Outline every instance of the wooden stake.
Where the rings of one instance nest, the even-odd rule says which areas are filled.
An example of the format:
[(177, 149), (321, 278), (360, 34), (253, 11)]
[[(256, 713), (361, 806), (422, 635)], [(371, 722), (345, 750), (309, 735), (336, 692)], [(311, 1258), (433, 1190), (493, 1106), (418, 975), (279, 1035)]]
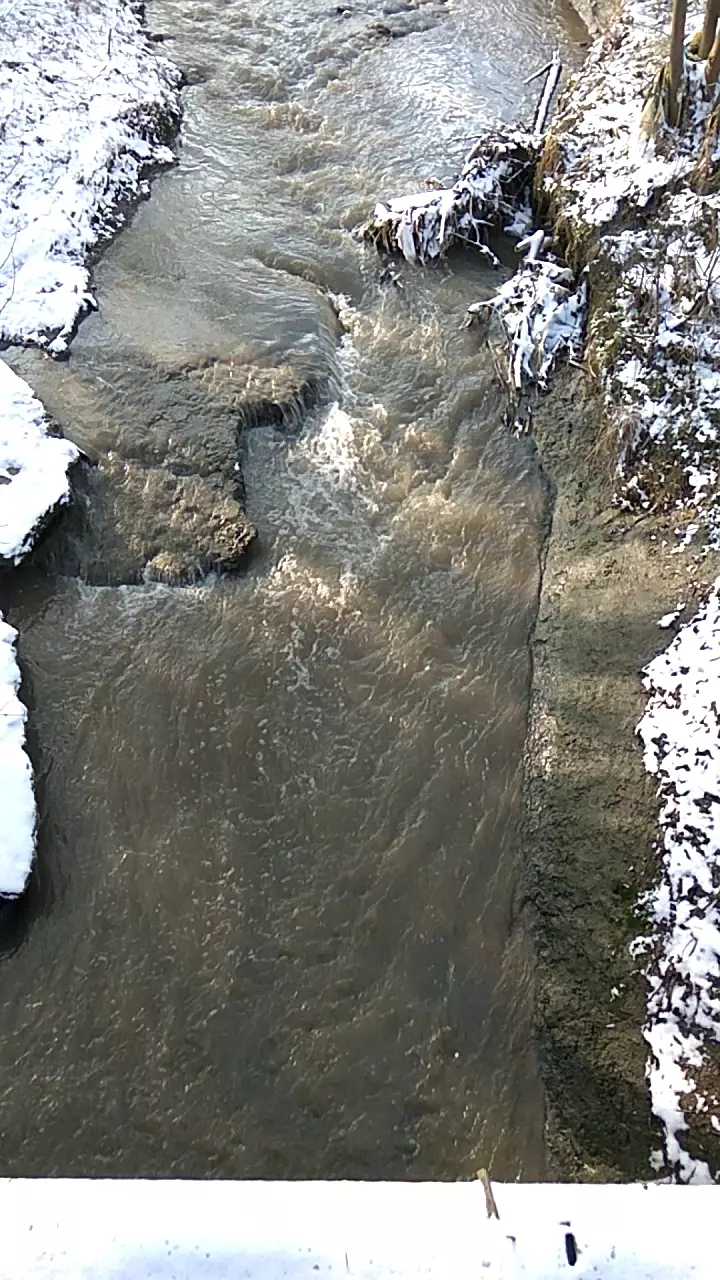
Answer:
[(706, 0), (704, 20), (698, 51), (699, 58), (704, 60), (708, 57), (714, 44), (717, 26), (720, 15), (720, 0)]
[(672, 25), (670, 41), (670, 101), (671, 123), (675, 125), (679, 124), (680, 106), (680, 92), (683, 81), (684, 71), (684, 44), (687, 9), (687, 0), (674, 0), (673, 6)]
[(493, 1216), (499, 1220), (499, 1215), (489, 1176), (487, 1170), (483, 1168), (477, 1171), (477, 1179), (482, 1183), (484, 1189), (487, 1213), (488, 1218)]

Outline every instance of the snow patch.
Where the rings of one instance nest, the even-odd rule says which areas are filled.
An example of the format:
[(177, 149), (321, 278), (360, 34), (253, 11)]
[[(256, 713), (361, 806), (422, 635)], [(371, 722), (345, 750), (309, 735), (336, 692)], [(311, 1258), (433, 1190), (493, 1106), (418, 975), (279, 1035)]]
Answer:
[[(607, 35), (594, 43), (553, 130), (562, 155), (560, 166), (544, 175), (543, 184), (550, 196), (562, 195), (563, 214), (579, 228), (600, 227), (612, 221), (621, 209), (645, 208), (658, 190), (676, 185), (697, 163), (696, 140), (714, 105), (713, 95), (704, 94), (704, 64), (687, 62), (687, 115), (685, 131), (674, 134), (666, 153), (649, 131), (646, 104), (650, 76), (668, 56), (669, 6), (657, 0), (636, 0), (624, 6), (622, 15)], [(690, 5), (687, 30), (691, 31), (702, 25), (702, 6)]]
[[(644, 684), (651, 696), (637, 731), (643, 743), (645, 768), (659, 779), (662, 877), (646, 902), (654, 927), (654, 955), (649, 968), (648, 1020), (644, 1033), (651, 1051), (649, 1079), (654, 1111), (665, 1124), (667, 1160), (684, 1181), (710, 1181), (707, 1163), (692, 1158), (683, 1147), (680, 1135), (686, 1130), (683, 1101), (695, 1086), (695, 1072), (703, 1066), (703, 1044), (720, 1041), (720, 909), (717, 902), (720, 883), (720, 579), (708, 601), (692, 621), (682, 628), (667, 650), (647, 665)], [(716, 1111), (720, 1100), (712, 1099)]]
[(15, 653), (16, 631), (7, 624), (0, 614), (0, 896), (18, 896), (24, 889), (33, 862), (36, 815), (30, 762), (24, 748), (26, 711), (18, 696), (20, 676)]
[(69, 500), (70, 492), (68, 469), (80, 456), (76, 447), (68, 441), (48, 434), (45, 410), (27, 384), (0, 360), (0, 560), (5, 559), (17, 564), (32, 546), (35, 532), (47, 513)]
[(509, 348), (508, 363), (512, 387), (517, 393), (530, 383), (546, 389), (551, 371), (559, 355), (564, 352), (577, 359), (582, 353), (587, 301), (587, 283), (584, 277), (577, 283), (574, 273), (554, 256), (539, 258), (540, 246), (546, 238), (540, 230), (525, 241), (531, 248), (519, 270), (488, 300), (473, 304), (467, 309), (471, 320), (496, 314), (503, 324)]
[(377, 204), (371, 219), (361, 230), (363, 236), (388, 252), (400, 253), (408, 262), (426, 264), (439, 260), (454, 243), (470, 243), (495, 267), (501, 264), (486, 242), (488, 227), (506, 225), (507, 232), (517, 225), (524, 228), (527, 220), (518, 220), (517, 209), (529, 207), (531, 170), (540, 145), (540, 139), (522, 130), (499, 130), (491, 136), (480, 140), (469, 153), (457, 181), (449, 188), (419, 192)]

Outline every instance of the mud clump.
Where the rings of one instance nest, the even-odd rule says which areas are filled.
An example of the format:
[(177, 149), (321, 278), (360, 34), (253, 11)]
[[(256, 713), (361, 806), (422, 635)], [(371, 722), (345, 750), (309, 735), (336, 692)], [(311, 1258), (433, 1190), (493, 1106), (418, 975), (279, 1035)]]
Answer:
[[(248, 360), (246, 352), (203, 355), (190, 359), (164, 354), (139, 362), (136, 351), (126, 362), (117, 357), (112, 370), (71, 363), (60, 370), (35, 362), (29, 374), (47, 406), (54, 410), (66, 434), (84, 451), (87, 460), (74, 485), (75, 502), (60, 518), (59, 536), (41, 544), (32, 557), (39, 567), (103, 586), (157, 580), (174, 585), (189, 584), (210, 573), (238, 570), (258, 532), (246, 514), (240, 450), (244, 431), (266, 425), (285, 432), (299, 431), (303, 416), (322, 395), (325, 382), (318, 360), (304, 353), (275, 361)], [(103, 391), (115, 371), (110, 400)]]
[(125, 548), (130, 557), (125, 576), (140, 574), (145, 580), (180, 585), (212, 572), (226, 572), (238, 569), (256, 534), (256, 529), (246, 516), (241, 503), (221, 476), (177, 475), (163, 467), (145, 468), (134, 462), (111, 458), (102, 468), (106, 488), (104, 506), (104, 523), (124, 531)]

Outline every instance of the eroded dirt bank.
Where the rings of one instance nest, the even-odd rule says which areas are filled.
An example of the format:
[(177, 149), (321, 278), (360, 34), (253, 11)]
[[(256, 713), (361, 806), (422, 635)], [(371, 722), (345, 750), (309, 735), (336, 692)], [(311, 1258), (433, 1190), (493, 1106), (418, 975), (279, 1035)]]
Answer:
[(677, 552), (671, 521), (623, 514), (611, 505), (615, 478), (600, 403), (586, 374), (570, 368), (541, 405), (534, 424), (539, 455), (554, 489), (554, 512), (547, 546), (538, 618), (532, 644), (534, 670), (527, 755), (525, 845), (538, 948), (538, 1027), (547, 1085), (549, 1142), (554, 1176), (601, 1180), (649, 1176), (648, 1152), (659, 1143), (651, 1122), (645, 1075), (646, 1047), (641, 1035), (646, 985), (629, 949), (641, 926), (634, 905), (656, 871), (652, 848), (657, 832), (656, 782), (646, 773), (634, 730), (647, 704), (640, 669), (668, 644), (669, 634), (657, 621), (677, 600), (686, 602), (682, 617), (689, 617), (720, 566), (718, 556), (699, 564), (691, 548)]
[[(538, 1030), (547, 1088), (551, 1172), (562, 1178), (629, 1178), (667, 1171), (681, 1181), (709, 1181), (718, 1167), (715, 896), (717, 786), (710, 781), (717, 741), (716, 639), (705, 621), (716, 597), (719, 560), (715, 535), (718, 445), (712, 392), (717, 346), (718, 301), (713, 290), (717, 219), (716, 174), (720, 158), (713, 126), (717, 94), (691, 39), (703, 9), (690, 14), (683, 73), (687, 105), (679, 124), (668, 123), (657, 104), (650, 124), (648, 87), (668, 54), (668, 16), (664, 7), (651, 1), (626, 7), (561, 102), (542, 154), (536, 188), (541, 212), (576, 269), (590, 268), (586, 367), (569, 369), (535, 417), (535, 439), (556, 496), (532, 649), (534, 670), (526, 764), (525, 847), (538, 956)], [(642, 669), (662, 653), (644, 680)]]

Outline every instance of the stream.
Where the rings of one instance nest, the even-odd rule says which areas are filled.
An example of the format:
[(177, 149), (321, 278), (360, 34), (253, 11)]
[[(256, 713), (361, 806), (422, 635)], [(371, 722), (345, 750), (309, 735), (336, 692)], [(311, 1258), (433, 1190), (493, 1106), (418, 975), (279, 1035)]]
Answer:
[[(499, 277), (468, 251), (425, 273), (401, 263), (393, 285), (380, 258), (351, 234), (377, 200), (452, 178), (474, 136), (491, 122), (531, 116), (538, 86), (523, 83), (559, 48), (568, 67), (580, 65), (586, 32), (565, 0), (366, 0), (362, 5), (280, 0), (155, 0), (147, 21), (188, 80), (178, 158), (94, 270), (100, 310), (82, 325), (66, 365), (30, 352), (8, 353), (67, 433), (98, 463), (77, 500), (82, 513), (60, 523), (35, 561), (0, 583), (0, 606), (19, 633), (40, 808), (39, 863), (26, 899), (5, 912), (0, 963), (0, 1116), (4, 1174), (460, 1179), (487, 1165), (498, 1179), (544, 1177), (544, 1102), (533, 1035), (533, 969), (519, 859), (523, 752), (530, 678), (528, 639), (535, 615), (549, 498), (530, 442), (504, 429), (502, 395), (489, 354), (462, 321), (467, 305), (495, 289)], [(193, 534), (163, 478), (181, 454), (188, 476), (241, 476), (257, 539), (241, 570), (179, 586), (142, 577), (143, 548)], [(237, 443), (239, 369), (252, 368), (291, 388), (292, 413), (253, 410)]]

